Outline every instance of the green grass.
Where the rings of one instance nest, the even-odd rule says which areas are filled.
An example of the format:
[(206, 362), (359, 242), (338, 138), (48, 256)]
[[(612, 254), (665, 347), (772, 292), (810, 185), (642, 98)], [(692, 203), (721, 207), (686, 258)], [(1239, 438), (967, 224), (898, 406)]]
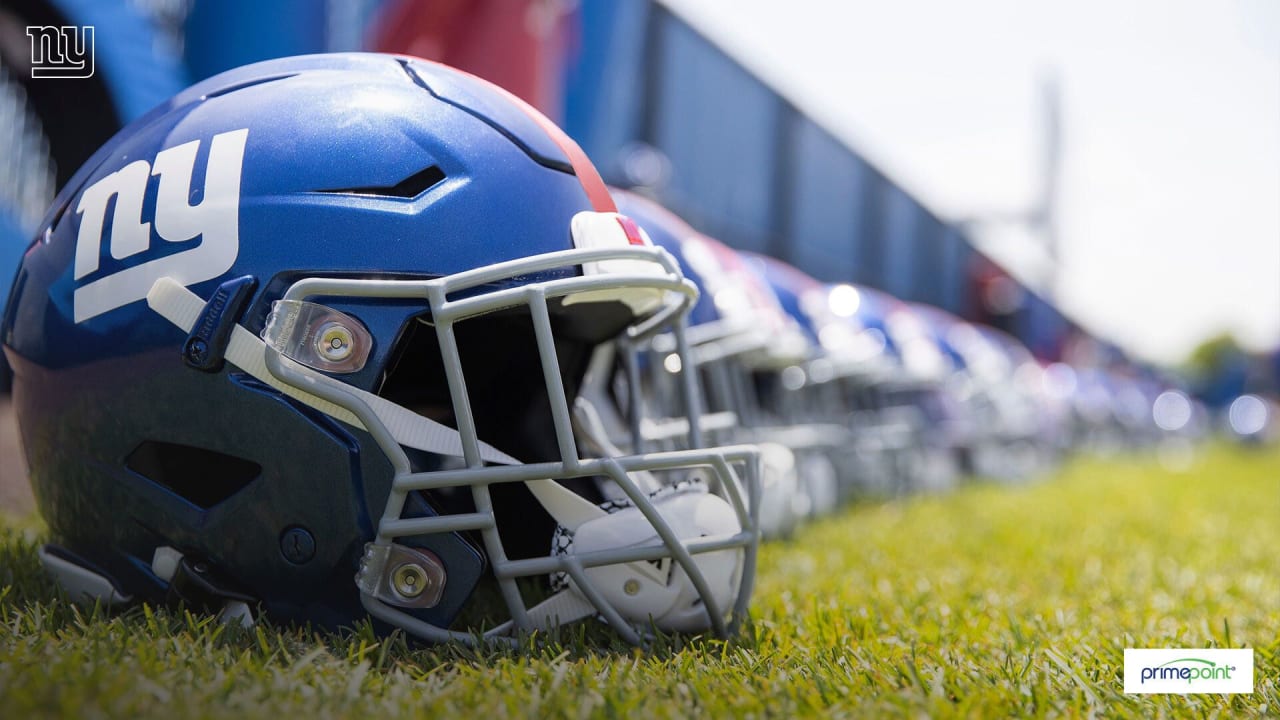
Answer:
[[(286, 628), (229, 629), (202, 618), (156, 609), (109, 615), (70, 607), (40, 575), (33, 548), (41, 529), (32, 519), (8, 518), (0, 535), (0, 717), (376, 717), (383, 713), (432, 717), (645, 717), (838, 715), (843, 716), (1280, 716), (1280, 455), (1214, 446), (1186, 473), (1168, 472), (1149, 459), (1078, 460), (1048, 482), (1025, 487), (974, 485), (948, 496), (853, 508), (763, 550), (752, 624), (742, 638), (729, 643), (674, 639), (646, 652), (610, 646), (578, 631), (520, 651), (409, 647), (402, 639), (378, 640), (365, 628), (334, 636)], [(1251, 696), (1124, 696), (1120, 678), (1123, 647), (1255, 647), (1256, 689)]]

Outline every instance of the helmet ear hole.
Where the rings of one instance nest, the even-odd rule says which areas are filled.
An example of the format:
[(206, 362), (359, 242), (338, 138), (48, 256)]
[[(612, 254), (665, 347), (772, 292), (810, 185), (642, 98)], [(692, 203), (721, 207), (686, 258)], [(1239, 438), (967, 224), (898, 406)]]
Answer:
[(241, 458), (202, 448), (158, 441), (145, 441), (131, 452), (125, 463), (127, 469), (173, 492), (202, 509), (208, 509), (230, 498), (261, 476), (262, 468), (256, 463)]

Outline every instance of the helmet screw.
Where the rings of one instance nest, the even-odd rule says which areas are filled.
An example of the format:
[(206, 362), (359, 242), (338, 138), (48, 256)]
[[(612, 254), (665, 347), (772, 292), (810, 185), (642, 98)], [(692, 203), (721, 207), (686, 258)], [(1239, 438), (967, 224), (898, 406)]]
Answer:
[(187, 342), (185, 349), (186, 356), (189, 361), (196, 364), (202, 364), (207, 360), (209, 348), (207, 344), (204, 340), (197, 338), (193, 338)]
[(640, 592), (640, 582), (633, 578), (627, 580), (624, 584), (623, 589), (626, 594), (630, 596), (634, 596)]
[(295, 565), (305, 564), (315, 556), (315, 542), (313, 537), (307, 529), (297, 526), (285, 529), (280, 538), (280, 545), (281, 551), (286, 560)]
[(316, 335), (316, 348), (321, 358), (329, 362), (341, 362), (349, 358), (354, 352), (355, 336), (349, 328), (338, 322), (331, 321), (320, 327)]
[(422, 594), (427, 588), (429, 581), (426, 571), (419, 565), (406, 562), (396, 567), (392, 574), (392, 586), (397, 593), (407, 599), (415, 598)]

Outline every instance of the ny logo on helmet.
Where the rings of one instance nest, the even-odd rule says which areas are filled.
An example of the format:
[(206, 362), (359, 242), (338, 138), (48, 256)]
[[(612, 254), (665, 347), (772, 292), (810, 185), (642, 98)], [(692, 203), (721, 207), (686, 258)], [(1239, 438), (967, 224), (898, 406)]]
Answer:
[[(99, 275), (74, 290), (74, 319), (77, 324), (144, 297), (157, 279), (168, 276), (187, 286), (220, 276), (230, 268), (237, 258), (241, 170), (248, 129), (215, 134), (210, 143), (202, 197), (195, 205), (190, 204), (194, 167), (201, 141), (197, 140), (160, 151), (152, 162), (137, 160), (98, 180), (84, 191), (76, 208), (80, 221), (74, 263), (74, 277), (77, 282)], [(99, 274), (104, 242), (114, 261), (125, 261), (152, 251), (152, 223), (157, 237), (169, 243), (190, 244), (177, 252), (166, 252), (139, 264), (119, 268), (118, 262)], [(158, 177), (153, 222), (143, 222), (143, 206), (151, 176)], [(104, 239), (104, 227), (113, 196), (115, 201), (110, 227)]]

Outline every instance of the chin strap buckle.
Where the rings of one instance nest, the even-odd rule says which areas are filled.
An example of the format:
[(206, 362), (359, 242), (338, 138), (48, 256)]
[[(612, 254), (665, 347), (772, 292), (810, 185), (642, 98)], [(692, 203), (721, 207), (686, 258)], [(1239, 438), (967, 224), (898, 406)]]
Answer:
[(185, 556), (173, 547), (158, 547), (153, 555), (152, 570), (159, 578), (168, 582), (167, 602), (172, 605), (182, 604), (194, 610), (217, 614), (221, 623), (252, 627), (255, 621), (251, 607), (257, 602), (253, 597), (241, 591), (230, 581), (220, 576), (206, 561)]

